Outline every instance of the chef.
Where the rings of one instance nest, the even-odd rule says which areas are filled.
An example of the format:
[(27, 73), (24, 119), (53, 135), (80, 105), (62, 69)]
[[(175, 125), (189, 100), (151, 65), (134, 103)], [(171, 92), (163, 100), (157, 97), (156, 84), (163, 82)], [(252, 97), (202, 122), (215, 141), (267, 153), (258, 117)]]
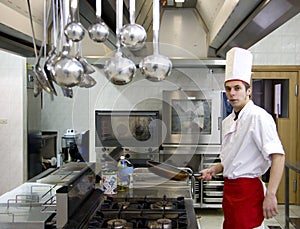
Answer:
[[(250, 100), (251, 90), (250, 86), (252, 62), (252, 55), (250, 51), (236, 47), (233, 47), (226, 55), (226, 63), (225, 80), (224, 84), (227, 98), (233, 107), (233, 112), (224, 119), (222, 125), (222, 145), (220, 154), (221, 162), (209, 168), (203, 170), (201, 179), (206, 180), (210, 180), (217, 174), (223, 172), (224, 182), (223, 208), (224, 214), (223, 229), (244, 229), (263, 228), (263, 220), (271, 218), (278, 214), (276, 193), (283, 173), (285, 157), (285, 153), (277, 133), (275, 123), (271, 115), (261, 108), (257, 106)], [(268, 188), (266, 189), (260, 178), (268, 169), (271, 166)]]

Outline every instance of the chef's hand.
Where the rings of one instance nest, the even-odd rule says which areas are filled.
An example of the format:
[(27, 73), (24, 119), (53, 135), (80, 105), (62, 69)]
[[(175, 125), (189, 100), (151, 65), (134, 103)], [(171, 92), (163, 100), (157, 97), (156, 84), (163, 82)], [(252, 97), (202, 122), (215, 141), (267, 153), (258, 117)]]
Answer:
[(209, 168), (205, 169), (201, 171), (202, 175), (199, 177), (198, 178), (198, 179), (202, 179), (206, 181), (213, 180), (211, 179), (217, 175), (215, 174), (221, 173), (223, 171), (223, 167), (221, 163), (218, 163), (213, 166)]
[(277, 204), (277, 200), (276, 195), (272, 194), (267, 194), (265, 197), (263, 204), (263, 213), (265, 218), (268, 219), (269, 219), (275, 216), (279, 213), (278, 211)]
[(201, 171), (201, 174), (203, 174), (199, 177), (197, 178), (200, 179), (207, 181), (212, 180), (212, 179), (216, 174), (215, 169), (212, 167), (205, 169)]

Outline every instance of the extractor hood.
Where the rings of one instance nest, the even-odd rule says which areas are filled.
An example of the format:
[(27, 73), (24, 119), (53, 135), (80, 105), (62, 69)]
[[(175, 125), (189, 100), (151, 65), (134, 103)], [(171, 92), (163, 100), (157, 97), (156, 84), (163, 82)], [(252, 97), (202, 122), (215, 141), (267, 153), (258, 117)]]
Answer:
[[(300, 0), (215, 0), (211, 1), (203, 0), (186, 0), (182, 3), (178, 4), (173, 0), (161, 0), (161, 28), (160, 33), (161, 53), (172, 59), (224, 59), (226, 52), (232, 47), (237, 46), (247, 49), (300, 12)], [(30, 33), (26, 33), (23, 29), (3, 23), (1, 18), (0, 29), (0, 48), (13, 51), (25, 56), (34, 56)], [(143, 25), (147, 32), (148, 36), (148, 44), (142, 51), (131, 54), (137, 58), (142, 58), (152, 52), (151, 44), (152, 40), (152, 0), (136, 0), (136, 23)], [(105, 22), (110, 28), (111, 35), (104, 45), (111, 50), (115, 50), (115, 18), (116, 0), (104, 0), (102, 8), (102, 17)], [(90, 24), (95, 22), (95, 1), (91, 0), (79, 1), (80, 17), (81, 22), (86, 29)], [(28, 13), (26, 1), (12, 0), (0, 0), (0, 9), (2, 12), (4, 7), (13, 9), (28, 18)], [(83, 55), (90, 57), (96, 55), (92, 52), (96, 48), (89, 48), (92, 43), (92, 41), (83, 44)], [(43, 15), (42, 7), (34, 7), (39, 1), (31, 0), (34, 16)], [(123, 22), (128, 24), (128, 0), (125, 0), (124, 15)], [(35, 23), (40, 24), (41, 28), (43, 22), (36, 20)], [(98, 49), (97, 56), (101, 54)], [(38, 43), (42, 40), (40, 36)], [(29, 22), (25, 25), (29, 26)]]
[[(198, 0), (195, 8), (175, 7), (166, 7), (162, 13), (160, 37), (160, 41), (167, 44), (166, 49), (161, 51), (171, 58), (185, 58), (190, 55), (200, 59), (207, 58), (225, 58), (226, 52), (233, 47), (238, 46), (247, 49), (300, 12), (300, 1), (296, 0), (254, 0), (224, 1), (222, 6), (217, 10), (208, 7), (208, 2)], [(174, 49), (170, 49), (173, 45)], [(175, 49), (179, 50), (176, 53)]]

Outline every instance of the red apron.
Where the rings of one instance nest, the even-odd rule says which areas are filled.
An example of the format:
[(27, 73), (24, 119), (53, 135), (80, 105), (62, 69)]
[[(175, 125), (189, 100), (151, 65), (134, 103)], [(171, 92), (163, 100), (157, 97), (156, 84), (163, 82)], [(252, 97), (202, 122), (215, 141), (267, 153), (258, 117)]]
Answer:
[(232, 179), (224, 178), (224, 188), (223, 203), (224, 218), (223, 229), (252, 229), (261, 225), (264, 219), (263, 212), (263, 206), (264, 194), (262, 184), (259, 178), (244, 178)]

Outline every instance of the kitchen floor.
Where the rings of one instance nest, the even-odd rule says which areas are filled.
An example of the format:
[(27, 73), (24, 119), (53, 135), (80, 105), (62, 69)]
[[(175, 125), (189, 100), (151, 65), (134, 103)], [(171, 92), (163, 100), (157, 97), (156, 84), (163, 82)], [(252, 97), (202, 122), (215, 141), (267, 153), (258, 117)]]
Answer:
[[(222, 228), (223, 218), (223, 214), (222, 209), (196, 209), (197, 220), (199, 227), (199, 229), (220, 229)], [(275, 218), (269, 219), (264, 222), (265, 229), (284, 229), (285, 221), (285, 216), (284, 205), (279, 205), (278, 210), (279, 208), (279, 213)], [(296, 216), (300, 217), (300, 206), (296, 206), (292, 205), (290, 207), (290, 216)], [(290, 223), (290, 229), (295, 229), (295, 227), (293, 227)]]

